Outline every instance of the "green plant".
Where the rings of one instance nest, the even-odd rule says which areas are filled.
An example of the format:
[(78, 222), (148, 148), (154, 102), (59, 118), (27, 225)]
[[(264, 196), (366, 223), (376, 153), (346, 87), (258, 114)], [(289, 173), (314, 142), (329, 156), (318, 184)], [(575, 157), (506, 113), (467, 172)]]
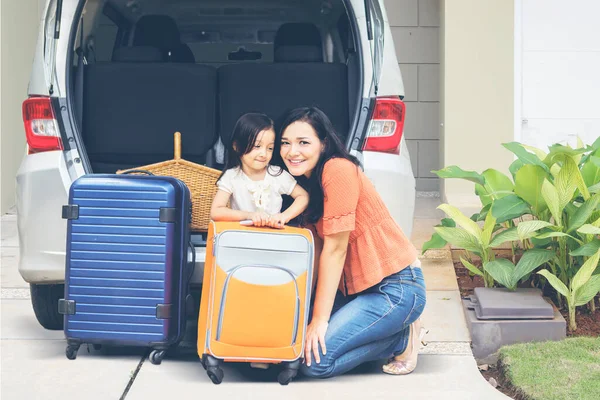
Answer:
[(572, 331), (577, 329), (575, 317), (575, 308), (585, 304), (592, 300), (600, 290), (600, 275), (592, 275), (597, 268), (600, 257), (600, 250), (587, 260), (577, 272), (571, 281), (568, 287), (555, 275), (545, 269), (537, 273), (545, 277), (558, 293), (566, 298), (569, 315), (569, 326)]
[[(494, 282), (510, 289), (515, 289), (520, 281), (530, 276), (538, 267), (546, 265), (550, 273), (567, 288), (572, 288), (575, 277), (585, 264), (591, 269), (590, 278), (594, 283), (598, 278), (592, 276), (597, 267), (598, 259), (592, 269), (587, 263), (600, 247), (600, 137), (590, 146), (585, 146), (580, 140), (576, 149), (558, 144), (550, 146), (548, 153), (533, 147), (514, 142), (502, 145), (518, 157), (509, 168), (512, 178), (494, 169), (488, 169), (480, 174), (474, 171), (466, 171), (457, 166), (451, 166), (435, 172), (440, 178), (456, 178), (465, 179), (475, 184), (475, 192), (481, 200), (481, 210), (468, 218), (454, 207), (449, 205), (439, 206), (448, 216), (436, 230), (431, 240), (424, 244), (423, 251), (445, 246), (448, 242), (467, 251), (467, 258), (460, 258), (464, 266), (474, 274), (483, 276), (486, 286), (493, 286)], [(512, 261), (495, 258), (493, 249), (508, 241), (512, 250)], [(481, 257), (481, 269), (475, 266), (471, 254)], [(567, 306), (574, 319), (574, 308), (568, 305), (578, 303), (571, 301)], [(594, 294), (589, 298), (590, 308), (594, 309)], [(544, 274), (540, 274), (542, 285), (547, 278)], [(558, 296), (559, 306), (562, 306), (562, 297)], [(591, 291), (595, 286), (586, 287)], [(517, 255), (522, 257), (516, 262)], [(478, 223), (483, 222), (483, 229)]]

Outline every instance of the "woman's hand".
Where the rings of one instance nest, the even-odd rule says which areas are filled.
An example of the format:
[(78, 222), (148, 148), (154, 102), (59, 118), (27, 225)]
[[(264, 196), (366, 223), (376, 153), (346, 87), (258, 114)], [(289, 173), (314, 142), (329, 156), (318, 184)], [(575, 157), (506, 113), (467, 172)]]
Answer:
[(320, 344), (323, 356), (326, 354), (325, 336), (328, 328), (328, 323), (326, 319), (313, 318), (311, 322), (307, 327), (305, 347), (305, 362), (307, 366), (310, 366), (312, 361), (311, 354), (311, 350), (314, 354), (314, 357), (317, 364), (320, 363), (319, 344)]

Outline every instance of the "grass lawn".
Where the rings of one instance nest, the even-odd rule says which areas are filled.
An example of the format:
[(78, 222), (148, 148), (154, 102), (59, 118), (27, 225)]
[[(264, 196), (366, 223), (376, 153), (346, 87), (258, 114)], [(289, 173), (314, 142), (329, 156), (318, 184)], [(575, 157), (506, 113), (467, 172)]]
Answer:
[(600, 337), (576, 337), (557, 342), (527, 343), (508, 346), (501, 349), (499, 358), (506, 380), (527, 399), (536, 400), (593, 400), (600, 400)]

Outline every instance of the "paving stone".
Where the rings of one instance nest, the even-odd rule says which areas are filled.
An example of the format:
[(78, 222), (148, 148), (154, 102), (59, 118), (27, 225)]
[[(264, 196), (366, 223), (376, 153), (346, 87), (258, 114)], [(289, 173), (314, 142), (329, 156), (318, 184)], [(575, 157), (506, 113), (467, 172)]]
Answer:
[(28, 288), (29, 286), (22, 278), (18, 271), (18, 263), (19, 251), (18, 247), (3, 247), (1, 253), (0, 276), (0, 283), (3, 288)]
[(426, 283), (427, 291), (446, 291), (459, 290), (455, 273), (452, 261), (449, 259), (421, 259), (422, 267)]
[(427, 303), (422, 318), (423, 324), (429, 331), (426, 339), (433, 342), (470, 342), (470, 335), (466, 323), (459, 292), (455, 290), (453, 291), (427, 291)]
[(341, 398), (351, 400), (395, 398), (399, 397), (414, 399), (508, 399), (503, 395), (492, 388), (479, 373), (474, 358), (469, 355), (425, 355), (419, 355), (419, 362), (416, 370), (410, 375), (399, 377), (390, 376), (381, 372), (382, 362), (368, 363), (345, 375), (331, 379), (317, 380), (299, 377), (287, 386), (282, 386), (276, 383), (276, 366), (269, 370), (253, 370), (244, 365), (229, 363), (224, 366), (225, 377), (222, 383), (218, 386), (211, 383), (196, 357), (185, 360), (164, 360), (159, 369), (145, 362), (127, 396), (127, 400), (145, 400), (151, 398), (171, 398), (187, 396), (191, 393), (202, 393), (203, 398), (280, 400), (284, 398), (292, 400)]

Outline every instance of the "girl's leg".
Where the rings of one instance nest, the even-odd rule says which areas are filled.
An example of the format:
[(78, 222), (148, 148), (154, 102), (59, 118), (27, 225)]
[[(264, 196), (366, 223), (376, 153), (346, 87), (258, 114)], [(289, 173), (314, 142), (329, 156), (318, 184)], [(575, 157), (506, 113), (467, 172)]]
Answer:
[(385, 358), (397, 352), (402, 352), (406, 347), (408, 332), (406, 328), (420, 316), (425, 304), (425, 289), (421, 269), (409, 267), (386, 278), (380, 283), (360, 294), (332, 315), (325, 339), (327, 350), (327, 355), (320, 355), (321, 361), (318, 365), (314, 360), (309, 368), (304, 364), (301, 368), (303, 373), (308, 376), (322, 378), (339, 375), (364, 362)]

